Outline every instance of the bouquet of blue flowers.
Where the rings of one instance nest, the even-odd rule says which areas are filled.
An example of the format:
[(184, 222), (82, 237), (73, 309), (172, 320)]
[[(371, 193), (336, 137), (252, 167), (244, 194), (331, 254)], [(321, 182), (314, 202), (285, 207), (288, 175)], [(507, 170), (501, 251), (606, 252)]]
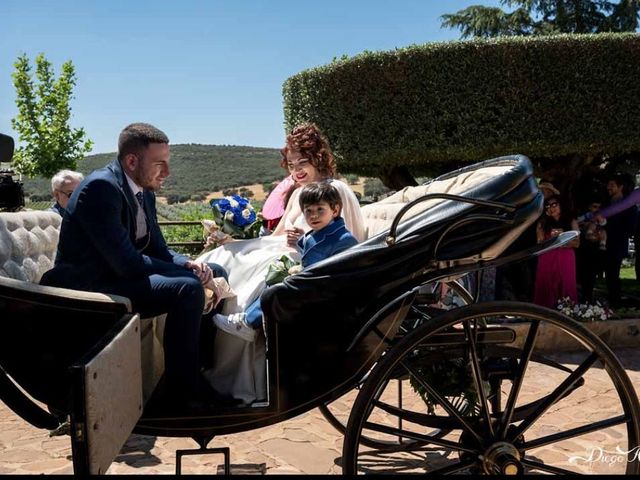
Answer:
[(256, 238), (259, 234), (262, 222), (261, 216), (257, 214), (247, 198), (242, 197), (238, 195), (233, 195), (218, 199), (213, 199), (210, 203), (213, 211), (214, 221), (223, 233), (227, 234), (236, 239), (241, 239)]

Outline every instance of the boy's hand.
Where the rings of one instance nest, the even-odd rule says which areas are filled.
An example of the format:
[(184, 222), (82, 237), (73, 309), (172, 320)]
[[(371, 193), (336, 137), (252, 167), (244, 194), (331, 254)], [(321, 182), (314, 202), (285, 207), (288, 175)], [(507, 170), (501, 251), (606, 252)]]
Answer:
[(300, 264), (292, 266), (288, 270), (288, 274), (290, 275), (294, 275), (300, 273), (302, 270), (302, 265), (298, 265)]
[(295, 228), (285, 230), (285, 233), (287, 237), (287, 246), (295, 248), (298, 240), (301, 235), (304, 234), (304, 230), (297, 228), (293, 227)]

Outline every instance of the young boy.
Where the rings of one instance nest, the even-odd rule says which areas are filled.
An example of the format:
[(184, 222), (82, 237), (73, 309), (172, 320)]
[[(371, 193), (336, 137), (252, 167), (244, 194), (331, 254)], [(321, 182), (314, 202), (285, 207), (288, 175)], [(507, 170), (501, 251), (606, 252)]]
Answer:
[[(344, 220), (340, 215), (342, 207), (342, 202), (338, 191), (327, 181), (308, 184), (302, 189), (299, 200), (305, 219), (311, 230), (298, 239), (298, 246), (302, 254), (301, 262), (303, 270), (318, 262), (349, 248), (358, 243), (355, 237), (346, 229)], [(259, 297), (243, 312), (232, 314), (228, 316), (217, 314), (213, 318), (216, 327), (230, 334), (235, 335), (249, 342), (254, 341), (258, 330), (262, 325), (262, 313)]]

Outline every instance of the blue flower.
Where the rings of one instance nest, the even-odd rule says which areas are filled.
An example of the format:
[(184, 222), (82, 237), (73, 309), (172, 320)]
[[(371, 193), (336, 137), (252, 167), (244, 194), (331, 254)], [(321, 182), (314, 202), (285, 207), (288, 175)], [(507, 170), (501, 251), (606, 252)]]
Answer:
[(248, 199), (238, 195), (234, 195), (223, 198), (209, 201), (213, 211), (214, 221), (221, 225), (223, 231), (230, 234), (235, 238), (253, 238), (258, 235), (260, 224), (255, 211), (251, 205)]
[(220, 211), (223, 214), (231, 208), (231, 204), (228, 198), (226, 196), (225, 198), (219, 199), (211, 200), (210, 204), (213, 208), (217, 207)]

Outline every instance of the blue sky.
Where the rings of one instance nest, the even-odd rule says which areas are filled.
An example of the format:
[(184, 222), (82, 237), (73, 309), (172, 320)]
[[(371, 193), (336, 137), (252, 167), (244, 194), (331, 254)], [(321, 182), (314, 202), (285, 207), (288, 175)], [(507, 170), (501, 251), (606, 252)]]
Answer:
[(305, 69), (325, 64), (344, 54), (351, 56), (366, 50), (388, 50), (413, 44), (459, 39), (459, 31), (440, 28), (440, 15), (454, 12), (471, 4), (497, 5), (499, 0), (339, 0), (325, 0), (301, 2), (273, 0), (175, 0), (171, 1), (97, 0), (2, 0), (0, 36), (0, 131), (17, 137), (9, 122), (17, 113), (11, 75), (16, 58), (24, 51), (32, 61), (38, 53), (43, 53), (53, 64), (57, 75), (63, 62), (72, 60), (76, 69), (77, 85), (74, 91), (72, 126), (83, 127), (95, 144), (92, 153), (115, 152), (118, 133), (128, 122), (141, 121), (153, 123), (167, 133), (173, 143), (202, 143), (280, 147), (284, 137), (282, 102), (282, 84), (289, 77)]

